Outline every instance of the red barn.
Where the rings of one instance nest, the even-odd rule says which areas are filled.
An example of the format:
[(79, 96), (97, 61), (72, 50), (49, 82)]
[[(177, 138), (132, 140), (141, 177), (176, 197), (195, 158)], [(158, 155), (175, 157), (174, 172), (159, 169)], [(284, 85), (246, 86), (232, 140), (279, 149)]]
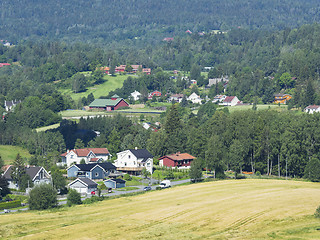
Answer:
[(111, 111), (119, 109), (121, 107), (128, 107), (129, 105), (124, 99), (119, 97), (118, 95), (115, 95), (110, 98), (112, 99), (95, 99), (89, 106), (90, 109), (98, 109), (102, 110)]
[(159, 166), (163, 166), (175, 168), (175, 167), (180, 168), (190, 168), (191, 164), (191, 162), (196, 158), (191, 155), (187, 153), (182, 153), (178, 152), (178, 153), (162, 156), (164, 157), (159, 158)]

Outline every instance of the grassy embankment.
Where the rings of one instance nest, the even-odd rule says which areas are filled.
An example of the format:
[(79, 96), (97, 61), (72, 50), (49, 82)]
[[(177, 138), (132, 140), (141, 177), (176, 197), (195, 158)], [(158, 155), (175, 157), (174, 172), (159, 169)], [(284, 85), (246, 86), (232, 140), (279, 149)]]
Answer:
[(33, 211), (15, 214), (0, 215), (0, 238), (16, 239), (22, 237), (29, 239), (178, 239), (320, 239), (320, 220), (312, 216), (319, 204), (320, 194), (319, 183), (314, 183), (298, 181), (270, 180), (235, 180), (219, 181), (182, 186), (164, 190), (150, 192), (140, 195), (104, 201), (94, 204), (39, 212)]
[(23, 157), (21, 158), (30, 158), (31, 156), (28, 151), (28, 150), (22, 148), (17, 146), (5, 145), (0, 145), (0, 154), (6, 165), (7, 164), (11, 164), (14, 160), (16, 157), (18, 153)]

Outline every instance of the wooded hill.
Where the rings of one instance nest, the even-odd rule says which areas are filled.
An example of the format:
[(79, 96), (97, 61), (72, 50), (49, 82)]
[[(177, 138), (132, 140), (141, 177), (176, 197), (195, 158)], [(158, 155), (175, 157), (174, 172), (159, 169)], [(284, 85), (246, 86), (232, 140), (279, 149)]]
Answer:
[(320, 21), (320, 3), (316, 0), (285, 0), (281, 1), (275, 0), (228, 0), (224, 1), (212, 0), (178, 0), (174, 1), (162, 0), (157, 1), (149, 0), (141, 1), (119, 0), (94, 0), (90, 1), (78, 0), (51, 0), (47, 1), (35, 0), (31, 1), (23, 0), (3, 0), (0, 4), (0, 38), (15, 42), (25, 39), (37, 40), (40, 38), (50, 40), (56, 39), (86, 41), (106, 44), (106, 43), (123, 41), (127, 44), (129, 39), (135, 39), (146, 40), (150, 42), (161, 40), (165, 37), (171, 37), (184, 34), (188, 28), (193, 32), (208, 32), (212, 30), (227, 30), (239, 27), (254, 29), (283, 29), (287, 27), (295, 27)]

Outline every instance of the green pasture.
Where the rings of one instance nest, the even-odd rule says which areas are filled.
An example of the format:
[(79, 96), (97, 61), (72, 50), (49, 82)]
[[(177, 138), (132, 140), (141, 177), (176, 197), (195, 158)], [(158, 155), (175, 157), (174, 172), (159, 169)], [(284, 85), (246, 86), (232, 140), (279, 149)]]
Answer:
[(0, 154), (6, 165), (7, 164), (11, 164), (14, 160), (16, 157), (18, 153), (24, 158), (30, 158), (31, 156), (28, 151), (28, 150), (22, 148), (17, 146), (5, 145), (0, 145)]

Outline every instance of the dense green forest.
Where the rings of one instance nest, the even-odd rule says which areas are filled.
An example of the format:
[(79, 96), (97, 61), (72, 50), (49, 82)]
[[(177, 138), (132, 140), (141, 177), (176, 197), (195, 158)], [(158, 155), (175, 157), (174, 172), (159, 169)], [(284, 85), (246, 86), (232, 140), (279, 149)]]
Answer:
[(38, 0), (29, 1), (23, 0), (2, 0), (0, 10), (0, 38), (16, 43), (24, 39), (37, 40), (41, 39), (52, 40), (57, 39), (65, 41), (88, 41), (98, 44), (130, 44), (139, 45), (145, 42), (159, 42), (165, 37), (182, 36), (188, 28), (193, 32), (209, 32), (213, 30), (228, 30), (239, 27), (250, 29), (280, 29), (296, 27), (306, 24), (318, 22), (320, 17), (319, 13), (320, 7), (319, 1), (315, 0), (300, 1), (296, 0), (266, 0), (262, 1), (256, 0), (228, 0), (224, 1), (200, 0), (178, 0), (174, 1), (162, 0), (157, 1), (149, 0), (141, 1), (119, 0), (94, 0), (90, 1), (76, 0), (58, 0), (45, 2)]

